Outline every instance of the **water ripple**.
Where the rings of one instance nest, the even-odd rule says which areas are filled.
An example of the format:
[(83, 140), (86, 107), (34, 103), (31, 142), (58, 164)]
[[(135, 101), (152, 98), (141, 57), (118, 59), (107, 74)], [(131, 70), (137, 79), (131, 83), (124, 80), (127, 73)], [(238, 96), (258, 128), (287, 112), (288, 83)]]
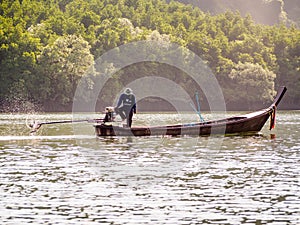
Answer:
[[(89, 136), (78, 138), (86, 144), (82, 146), (78, 144), (78, 139), (71, 134), (63, 135), (19, 136), (2, 136), (0, 142), (0, 220), (2, 224), (164, 224), (279, 224), (299, 224), (300, 186), (300, 145), (298, 136), (294, 133), (300, 121), (287, 114), (287, 118), (278, 121), (277, 127), (285, 126), (285, 130), (280, 129), (272, 131), (271, 135), (225, 137), (220, 150), (211, 150), (206, 148), (207, 138), (202, 138), (196, 141), (193, 137), (165, 138), (154, 137), (140, 138), (96, 138)], [(269, 131), (263, 130), (264, 135)]]

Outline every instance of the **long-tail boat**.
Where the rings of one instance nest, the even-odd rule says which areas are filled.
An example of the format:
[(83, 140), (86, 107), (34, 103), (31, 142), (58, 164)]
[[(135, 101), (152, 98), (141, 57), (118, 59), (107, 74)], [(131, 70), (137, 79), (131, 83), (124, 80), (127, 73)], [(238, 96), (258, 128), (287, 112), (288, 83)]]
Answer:
[(109, 124), (103, 122), (94, 124), (95, 130), (97, 136), (148, 136), (169, 135), (173, 136), (184, 135), (194, 135), (207, 136), (213, 134), (219, 134), (223, 135), (234, 134), (241, 134), (258, 133), (263, 127), (270, 117), (270, 129), (274, 128), (275, 120), (275, 115), (276, 109), (279, 103), (287, 90), (286, 87), (281, 87), (276, 96), (272, 104), (268, 107), (264, 109), (243, 115), (226, 118), (224, 119), (214, 120), (203, 122), (192, 123), (171, 125), (159, 126), (143, 126), (125, 127), (117, 125)]

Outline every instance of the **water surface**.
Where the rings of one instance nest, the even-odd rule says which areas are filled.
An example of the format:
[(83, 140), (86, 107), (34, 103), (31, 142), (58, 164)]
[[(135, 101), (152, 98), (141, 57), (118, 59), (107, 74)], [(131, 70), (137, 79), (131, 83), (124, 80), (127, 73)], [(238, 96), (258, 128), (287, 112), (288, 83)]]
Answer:
[[(42, 126), (38, 133), (30, 135), (25, 124), (27, 115), (0, 114), (0, 220), (2, 224), (180, 224), (299, 224), (300, 192), (299, 176), (300, 170), (300, 111), (278, 111), (276, 129), (269, 132), (267, 123), (259, 135), (220, 137), (130, 137), (96, 138), (91, 124), (85, 123), (74, 127), (70, 124), (56, 124)], [(139, 124), (181, 122), (175, 114), (139, 114), (133, 123)], [(71, 114), (41, 114), (28, 117), (44, 121), (73, 119)]]

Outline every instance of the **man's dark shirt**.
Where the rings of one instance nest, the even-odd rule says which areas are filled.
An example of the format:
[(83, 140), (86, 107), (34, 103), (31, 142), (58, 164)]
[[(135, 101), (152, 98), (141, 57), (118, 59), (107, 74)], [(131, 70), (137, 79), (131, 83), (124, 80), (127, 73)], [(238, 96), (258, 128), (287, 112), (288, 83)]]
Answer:
[(136, 103), (135, 96), (132, 94), (128, 95), (124, 93), (122, 94), (121, 95), (117, 104), (117, 108), (121, 107), (120, 106), (125, 108), (125, 109), (129, 111), (132, 110), (133, 110), (134, 113), (136, 113)]

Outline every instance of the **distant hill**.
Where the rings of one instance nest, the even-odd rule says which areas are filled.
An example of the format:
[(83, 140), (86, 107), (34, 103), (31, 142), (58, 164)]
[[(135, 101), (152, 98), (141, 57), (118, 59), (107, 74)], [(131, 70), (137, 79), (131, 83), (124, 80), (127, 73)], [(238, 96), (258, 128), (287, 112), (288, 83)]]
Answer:
[[(284, 85), (289, 90), (281, 107), (299, 110), (300, 102), (300, 78), (300, 29), (286, 26), (299, 20), (300, 0), (273, 1), (259, 0), (124, 0), (120, 1), (112, 0), (32, 0), (28, 1), (12, 0), (2, 0), (0, 4), (0, 112), (63, 111), (71, 111), (74, 99), (82, 100), (82, 110), (94, 105), (100, 111), (112, 103), (123, 87), (141, 78), (158, 76), (173, 81), (185, 90), (192, 97), (196, 91), (201, 90), (200, 85), (184, 71), (179, 66), (188, 62), (197, 62), (199, 56), (211, 71), (209, 75), (214, 75), (223, 91), (228, 109), (245, 110), (256, 108), (271, 101), (277, 88)], [(149, 51), (145, 63), (135, 54), (128, 53), (126, 57), (121, 50), (126, 45), (140, 41), (147, 42), (145, 51), (141, 49), (143, 55)], [(145, 110), (154, 109), (154, 105), (161, 110), (169, 110), (169, 104), (164, 109), (165, 103), (159, 99), (146, 99), (147, 107), (141, 103)], [(99, 82), (107, 72), (114, 74), (99, 94)], [(116, 59), (105, 61), (103, 66), (98, 66), (95, 62), (110, 51)], [(177, 52), (168, 47), (173, 43), (180, 45), (179, 52), (184, 58), (173, 57)], [(160, 61), (171, 58), (181, 63), (177, 67)], [(202, 109), (210, 109), (205, 97), (200, 93)], [(81, 96), (74, 98), (77, 88), (78, 84), (82, 84)], [(123, 68), (128, 57), (131, 62), (139, 62)], [(201, 78), (203, 72), (198, 72), (196, 77)], [(280, 25), (269, 26), (283, 21)], [(194, 7), (186, 3), (194, 3)], [(196, 60), (190, 60), (192, 56)]]
[(227, 10), (238, 11), (243, 15), (250, 14), (254, 20), (258, 23), (262, 24), (271, 25), (277, 24), (282, 21), (288, 24), (294, 23), (300, 28), (300, 0), (243, 0), (177, 0), (186, 4), (191, 4), (198, 7), (202, 10), (206, 12), (210, 12), (212, 14), (218, 14), (227, 11)]
[(300, 1), (298, 0), (289, 0), (284, 2), (284, 8), (287, 13), (288, 17), (289, 18), (293, 21), (300, 27)]

